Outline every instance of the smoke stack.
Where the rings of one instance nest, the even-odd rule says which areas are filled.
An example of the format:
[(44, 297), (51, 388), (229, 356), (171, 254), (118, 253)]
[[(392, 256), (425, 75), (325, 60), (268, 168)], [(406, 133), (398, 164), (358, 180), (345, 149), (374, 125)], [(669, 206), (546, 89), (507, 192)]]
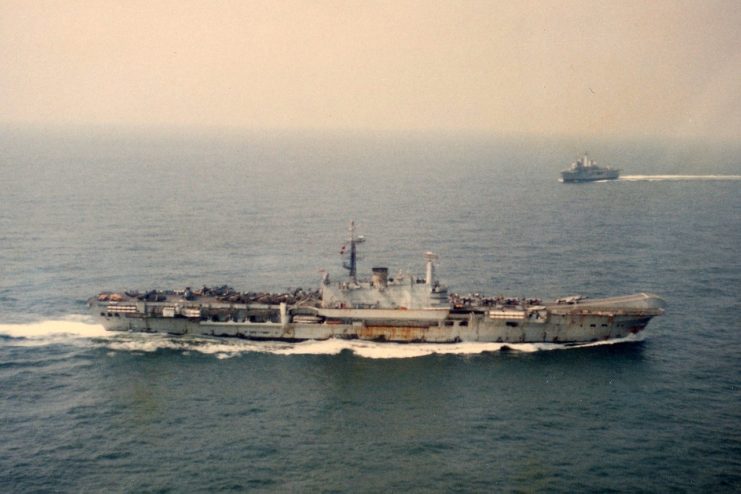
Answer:
[(386, 287), (388, 282), (388, 267), (373, 267), (372, 270), (372, 277), (371, 281), (373, 287)]

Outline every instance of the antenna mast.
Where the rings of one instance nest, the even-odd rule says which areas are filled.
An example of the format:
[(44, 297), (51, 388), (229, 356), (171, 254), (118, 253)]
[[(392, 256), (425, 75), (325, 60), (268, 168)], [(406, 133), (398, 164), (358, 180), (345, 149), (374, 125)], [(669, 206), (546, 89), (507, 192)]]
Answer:
[[(355, 226), (354, 221), (350, 221), (349, 232), (350, 235), (348, 241), (350, 248), (349, 257), (348, 261), (343, 262), (343, 267), (349, 271), (348, 275), (354, 283), (357, 283), (357, 254), (356, 245), (363, 242), (365, 240), (362, 236), (356, 237), (355, 234)], [(342, 251), (344, 254), (344, 245)]]
[(342, 263), (342, 267), (349, 271), (348, 276), (352, 279), (353, 283), (357, 283), (358, 265), (358, 258), (357, 245), (366, 242), (362, 235), (358, 237), (355, 236), (355, 221), (350, 221), (350, 238), (347, 239), (347, 243), (342, 248), (342, 253), (345, 254), (345, 248), (350, 243), (350, 258)]

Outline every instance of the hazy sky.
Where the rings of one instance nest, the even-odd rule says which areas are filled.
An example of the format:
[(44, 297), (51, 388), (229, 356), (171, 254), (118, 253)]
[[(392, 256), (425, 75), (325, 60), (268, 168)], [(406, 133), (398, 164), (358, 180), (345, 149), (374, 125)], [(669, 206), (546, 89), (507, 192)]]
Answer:
[(82, 0), (0, 0), (0, 122), (18, 123), (235, 126), (253, 128), (368, 129), (384, 130), (413, 129), (585, 135), (715, 137), (734, 140), (741, 139), (741, 0), (539, 1), (369, 1)]

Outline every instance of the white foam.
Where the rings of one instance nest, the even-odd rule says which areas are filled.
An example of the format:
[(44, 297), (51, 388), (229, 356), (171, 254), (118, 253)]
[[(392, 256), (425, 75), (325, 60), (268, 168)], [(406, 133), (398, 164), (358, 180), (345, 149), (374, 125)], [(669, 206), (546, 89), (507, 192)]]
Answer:
[(111, 333), (106, 331), (102, 325), (92, 324), (79, 316), (74, 316), (63, 320), (53, 320), (22, 324), (0, 324), (0, 334), (16, 339), (11, 344), (15, 346), (42, 346), (61, 343), (76, 344), (86, 344), (90, 339), (108, 337)]
[(620, 181), (736, 181), (741, 180), (741, 175), (625, 175), (620, 177)]
[(326, 340), (311, 340), (297, 343), (250, 341), (236, 339), (200, 337), (182, 337), (159, 334), (116, 332), (108, 332), (100, 325), (87, 322), (82, 318), (77, 317), (63, 320), (54, 320), (28, 324), (0, 324), (0, 334), (10, 336), (13, 340), (1, 344), (16, 346), (41, 346), (53, 344), (64, 344), (108, 349), (107, 355), (113, 357), (119, 352), (124, 352), (141, 355), (162, 350), (180, 351), (186, 357), (196, 353), (211, 355), (220, 360), (232, 358), (247, 353), (266, 353), (285, 356), (300, 355), (336, 355), (344, 351), (349, 351), (360, 357), (372, 359), (401, 359), (422, 357), (434, 354), (445, 355), (473, 355), (498, 352), (504, 349), (524, 353), (571, 349), (615, 344), (642, 340), (642, 335), (632, 335), (626, 338), (570, 346), (556, 343), (480, 343), (468, 342), (451, 344), (419, 343), (385, 343), (355, 340), (330, 339)]

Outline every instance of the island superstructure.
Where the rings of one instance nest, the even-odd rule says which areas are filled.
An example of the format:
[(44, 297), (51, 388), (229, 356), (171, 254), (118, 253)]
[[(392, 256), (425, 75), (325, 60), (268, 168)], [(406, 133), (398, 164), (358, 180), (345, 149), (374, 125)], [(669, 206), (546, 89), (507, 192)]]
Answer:
[(571, 164), (571, 168), (561, 171), (562, 179), (563, 183), (587, 182), (605, 180), (614, 180), (619, 178), (620, 170), (610, 167), (603, 167), (597, 166), (597, 163), (589, 158), (586, 152), (584, 155)]
[(656, 295), (645, 293), (598, 299), (573, 296), (546, 302), (538, 300), (474, 294), (465, 296), (452, 293), (435, 276), (436, 254), (425, 252), (425, 275), (423, 279), (406, 273), (391, 277), (387, 267), (373, 267), (370, 280), (359, 280), (357, 274), (357, 247), (364, 239), (355, 235), (355, 226), (351, 222), (348, 240), (342, 251), (348, 258), (343, 264), (349, 275), (337, 283), (332, 282), (328, 273), (324, 273), (318, 290), (296, 290), (280, 294), (259, 292), (238, 292), (228, 287), (139, 292), (102, 292), (88, 301), (91, 313), (107, 330), (118, 331), (153, 332), (183, 335), (237, 337), (249, 339), (294, 341), (336, 338), (396, 342), (421, 342), (436, 343), (481, 342), (517, 343), (530, 342), (580, 343), (622, 338), (642, 331), (653, 317), (664, 314), (664, 301)]

